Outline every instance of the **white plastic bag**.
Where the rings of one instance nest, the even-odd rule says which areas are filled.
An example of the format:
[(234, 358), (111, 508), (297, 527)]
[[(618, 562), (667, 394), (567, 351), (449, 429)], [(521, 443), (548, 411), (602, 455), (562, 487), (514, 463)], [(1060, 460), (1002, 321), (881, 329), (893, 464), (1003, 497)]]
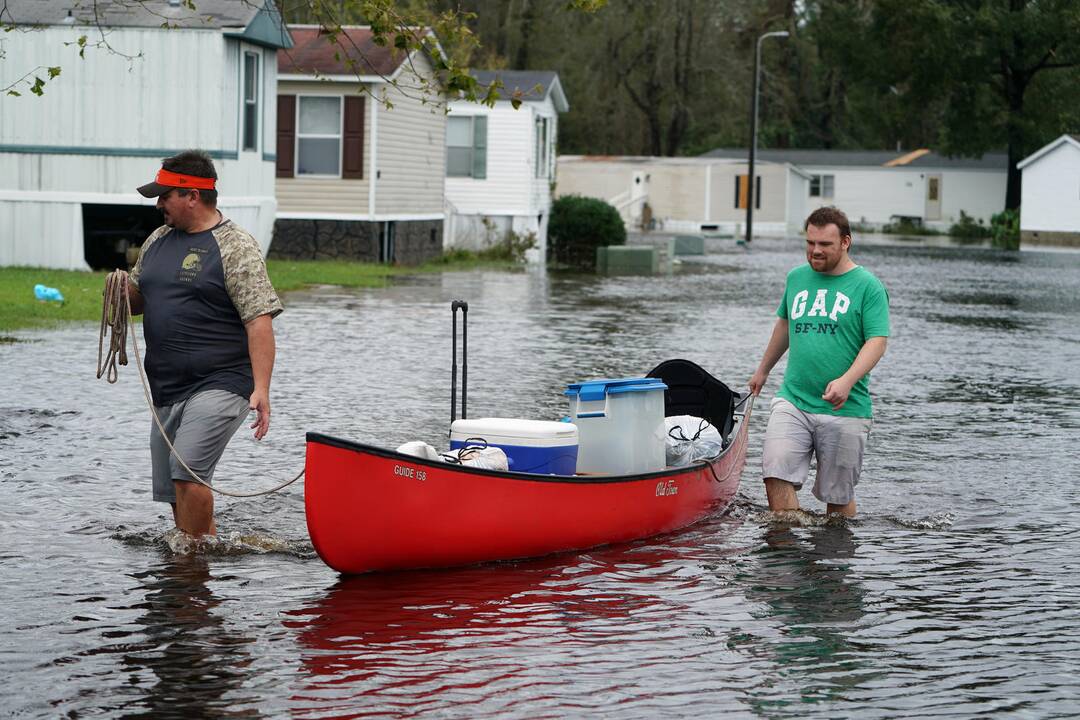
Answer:
[(508, 471), (508, 462), (506, 454), (501, 448), (493, 446), (475, 446), (471, 445), (458, 449), (452, 450), (442, 454), (440, 458), (445, 462), (486, 469)]
[(665, 451), (667, 465), (675, 467), (684, 466), (700, 460), (714, 458), (723, 450), (723, 442), (719, 431), (708, 421), (696, 416), (683, 415), (664, 418), (667, 434)]
[(410, 441), (398, 447), (396, 451), (400, 453), (406, 454), (428, 460), (436, 461), (440, 459), (438, 451), (432, 446), (422, 441)]

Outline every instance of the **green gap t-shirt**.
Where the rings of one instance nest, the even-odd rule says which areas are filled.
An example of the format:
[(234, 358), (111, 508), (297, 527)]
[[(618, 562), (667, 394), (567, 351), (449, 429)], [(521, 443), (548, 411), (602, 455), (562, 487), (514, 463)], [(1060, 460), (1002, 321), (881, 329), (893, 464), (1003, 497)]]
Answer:
[(807, 264), (792, 270), (787, 277), (784, 297), (777, 311), (778, 317), (788, 320), (789, 348), (787, 367), (782, 384), (777, 394), (805, 412), (810, 413), (869, 418), (872, 414), (871, 399), (868, 391), (869, 373), (856, 382), (844, 406), (837, 412), (821, 397), (828, 383), (844, 374), (851, 365), (868, 338), (889, 336), (888, 294), (883, 285), (871, 272), (859, 266), (837, 276), (820, 273)]

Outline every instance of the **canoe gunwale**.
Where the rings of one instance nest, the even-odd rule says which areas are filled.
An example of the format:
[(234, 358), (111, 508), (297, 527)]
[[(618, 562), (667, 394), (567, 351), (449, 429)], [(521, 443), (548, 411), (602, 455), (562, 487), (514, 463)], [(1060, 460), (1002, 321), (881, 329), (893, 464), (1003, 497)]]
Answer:
[(363, 454), (374, 455), (415, 465), (449, 470), (458, 473), (495, 477), (511, 480), (569, 484), (607, 484), (639, 481), (645, 479), (663, 478), (685, 474), (714, 466), (724, 460), (728, 454), (739, 450), (740, 440), (744, 440), (743, 425), (748, 421), (752, 406), (752, 400), (746, 411), (735, 413), (736, 423), (732, 430), (732, 440), (720, 454), (707, 460), (702, 459), (688, 465), (668, 467), (660, 470), (642, 473), (618, 475), (579, 475), (569, 476), (494, 470), (434, 461), (384, 448), (314, 432), (306, 432), (306, 443), (315, 443)]

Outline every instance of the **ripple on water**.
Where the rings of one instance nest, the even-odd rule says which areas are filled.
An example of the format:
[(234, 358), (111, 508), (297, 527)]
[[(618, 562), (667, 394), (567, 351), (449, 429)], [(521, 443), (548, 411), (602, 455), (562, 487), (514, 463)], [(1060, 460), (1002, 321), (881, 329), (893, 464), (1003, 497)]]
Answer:
[[(1080, 601), (1079, 461), (1074, 450), (1080, 419), (1080, 309), (1067, 300), (1080, 293), (1080, 256), (864, 243), (858, 238), (858, 261), (874, 270), (890, 290), (896, 330), (872, 383), (876, 417), (854, 521), (827, 517), (805, 487), (801, 513), (769, 514), (758, 472), (765, 411), (752, 420), (750, 456), (739, 497), (728, 511), (680, 532), (630, 544), (535, 560), (438, 571), (340, 578), (315, 558), (306, 532), (302, 483), (257, 501), (217, 498), (219, 537), (194, 543), (172, 531), (170, 509), (149, 499), (148, 415), (132, 368), (115, 386), (91, 380), (96, 350), (95, 326), (81, 326), (33, 335), (34, 342), (0, 343), (0, 366), (15, 369), (0, 398), (0, 535), (6, 645), (0, 655), (0, 715), (39, 717), (317, 717), (362, 715), (452, 717), (796, 717), (1075, 716), (1080, 646), (1075, 617)], [(288, 311), (274, 321), (279, 338), (272, 434), (259, 444), (244, 430), (233, 440), (216, 474), (222, 484), (246, 491), (268, 486), (301, 463), (306, 430), (394, 447), (414, 438), (445, 446), (449, 366), (449, 299), (470, 300), (469, 414), (548, 418), (565, 415), (564, 385), (590, 377), (639, 375), (666, 357), (687, 357), (735, 386), (750, 376), (768, 339), (783, 275), (803, 258), (801, 241), (760, 239), (750, 250), (712, 241), (715, 252), (684, 274), (649, 278), (467, 272), (418, 276), (377, 291), (317, 290), (285, 297)], [(777, 368), (764, 393), (774, 393), (782, 368)]]

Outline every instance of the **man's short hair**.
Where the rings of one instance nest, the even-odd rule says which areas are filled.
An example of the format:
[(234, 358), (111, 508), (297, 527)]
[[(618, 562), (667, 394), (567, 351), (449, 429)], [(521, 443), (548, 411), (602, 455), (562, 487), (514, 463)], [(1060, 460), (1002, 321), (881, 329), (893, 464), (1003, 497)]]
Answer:
[(835, 224), (838, 228), (841, 239), (847, 237), (851, 237), (850, 224), (848, 218), (845, 213), (833, 206), (824, 206), (815, 210), (809, 215), (804, 224), (804, 232), (811, 225), (822, 229), (830, 224)]
[[(212, 160), (206, 152), (201, 150), (187, 150), (176, 155), (162, 160), (162, 168), (172, 172), (199, 177), (218, 179), (217, 173)], [(218, 193), (217, 190), (198, 190), (202, 203), (211, 208), (216, 207)], [(178, 189), (178, 194), (186, 195), (191, 191), (188, 189)]]

